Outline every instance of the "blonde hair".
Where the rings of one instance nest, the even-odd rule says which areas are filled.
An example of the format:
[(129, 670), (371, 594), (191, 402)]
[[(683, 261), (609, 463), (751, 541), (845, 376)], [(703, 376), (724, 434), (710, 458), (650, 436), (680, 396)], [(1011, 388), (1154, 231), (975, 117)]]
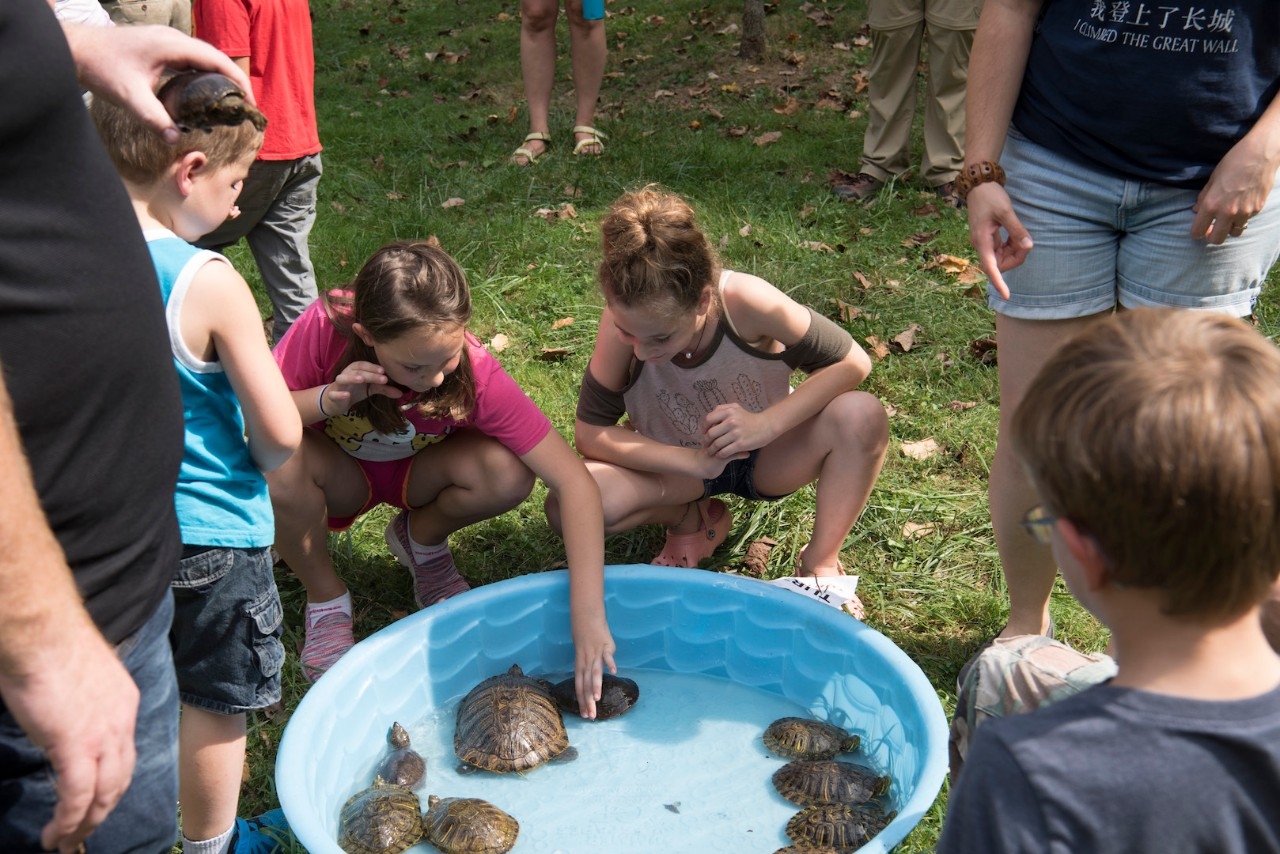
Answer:
[(664, 315), (673, 316), (694, 310), (719, 266), (719, 259), (697, 224), (693, 208), (680, 197), (660, 190), (651, 185), (642, 190), (626, 193), (612, 204), (602, 224), (603, 260), (599, 269), (600, 284), (607, 299), (628, 307), (640, 305)]
[[(375, 342), (388, 343), (416, 330), (445, 331), (466, 326), (471, 317), (472, 305), (464, 272), (445, 251), (429, 242), (394, 242), (379, 249), (365, 263), (350, 286), (350, 295), (326, 293), (325, 306), (336, 327), (348, 337), (348, 346), (334, 371), (335, 376), (354, 361), (378, 362), (375, 351), (353, 332), (352, 325), (358, 322)], [(475, 386), (466, 343), (457, 369), (445, 377), (441, 385), (425, 393), (417, 404), (419, 412), (428, 417), (446, 417), (463, 422), (475, 406)], [(393, 434), (408, 423), (397, 401), (382, 395), (374, 395), (352, 407), (352, 413), (368, 418), (375, 430)]]
[(1167, 615), (1205, 621), (1239, 616), (1267, 596), (1280, 568), (1280, 350), (1242, 321), (1217, 314), (1160, 309), (1119, 312), (1067, 343), (1045, 364), (1014, 414), (1011, 438), (1050, 512), (1074, 522), (1095, 539), (1109, 560), (1111, 577), (1121, 585), (1158, 590)]
[(171, 145), (144, 124), (134, 113), (98, 96), (93, 101), (90, 112), (102, 140), (119, 174), (128, 182), (144, 185), (155, 181), (178, 160), (190, 152), (199, 151), (206, 156), (209, 169), (214, 170), (233, 164), (261, 148), (266, 119), (251, 105), (245, 104), (246, 120), (236, 125), (217, 125), (207, 129), (184, 129), (177, 143)]

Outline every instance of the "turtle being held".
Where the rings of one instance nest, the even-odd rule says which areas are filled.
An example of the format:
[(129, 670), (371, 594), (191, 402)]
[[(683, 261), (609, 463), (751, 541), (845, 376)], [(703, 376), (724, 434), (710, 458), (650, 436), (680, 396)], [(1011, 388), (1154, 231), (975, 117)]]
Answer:
[(512, 816), (485, 800), (474, 798), (442, 798), (432, 794), (428, 799), (428, 810), (422, 817), (425, 839), (445, 854), (506, 854), (515, 845), (520, 825)]
[(801, 806), (817, 804), (860, 804), (887, 793), (892, 780), (888, 775), (880, 776), (870, 769), (853, 763), (833, 760), (794, 760), (776, 771), (771, 778), (775, 788), (786, 799)]
[(415, 788), (424, 780), (426, 768), (425, 759), (411, 747), (409, 734), (398, 722), (394, 722), (388, 736), (388, 740), (392, 749), (380, 767), (379, 775), (388, 782), (411, 789)]
[(771, 753), (790, 759), (831, 759), (839, 753), (857, 750), (861, 738), (831, 723), (799, 717), (783, 717), (770, 724), (763, 734), (764, 745)]
[(469, 766), (498, 773), (526, 771), (563, 754), (566, 759), (577, 754), (569, 746), (561, 713), (551, 695), (549, 682), (524, 675), (518, 664), (513, 664), (507, 673), (491, 677), (481, 682), (464, 697), (457, 710), (454, 743), (455, 754), (465, 764), (457, 770), (465, 773)]
[[(601, 696), (596, 705), (596, 721), (605, 720), (619, 716), (630, 710), (639, 699), (639, 685), (631, 679), (614, 675), (606, 671), (603, 674)], [(576, 692), (575, 678), (571, 677), (555, 684), (552, 688), (552, 695), (560, 709), (571, 714), (580, 715), (580, 710)]]
[(378, 776), (371, 786), (352, 796), (341, 809), (338, 844), (346, 854), (399, 854), (419, 841), (424, 836), (418, 796), (405, 787), (387, 782)]
[(266, 119), (261, 112), (247, 101), (244, 91), (231, 79), (217, 72), (192, 71), (175, 75), (165, 82), (157, 93), (157, 97), (182, 131), (187, 132), (197, 129), (209, 131), (215, 126), (234, 126), (250, 120), (260, 132), (266, 128)]

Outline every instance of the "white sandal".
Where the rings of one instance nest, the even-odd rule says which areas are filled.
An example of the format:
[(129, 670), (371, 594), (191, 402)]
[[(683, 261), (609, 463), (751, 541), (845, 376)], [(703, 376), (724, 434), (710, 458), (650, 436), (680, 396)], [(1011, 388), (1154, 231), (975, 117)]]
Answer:
[[(524, 139), (521, 146), (513, 152), (510, 159), (515, 165), (526, 166), (534, 164), (538, 159), (549, 151), (550, 147), (551, 137), (549, 133), (541, 132), (530, 132)], [(540, 141), (544, 143), (544, 149), (536, 155), (525, 145), (532, 141)], [(527, 162), (523, 164), (514, 162), (516, 157), (524, 157)]]
[(605, 134), (590, 126), (579, 125), (573, 127), (572, 132), (576, 134), (588, 134), (590, 135), (575, 142), (572, 152), (574, 156), (581, 156), (584, 148), (595, 145), (599, 147), (599, 151), (591, 152), (592, 156), (598, 156), (603, 153), (604, 147), (603, 140), (607, 138)]

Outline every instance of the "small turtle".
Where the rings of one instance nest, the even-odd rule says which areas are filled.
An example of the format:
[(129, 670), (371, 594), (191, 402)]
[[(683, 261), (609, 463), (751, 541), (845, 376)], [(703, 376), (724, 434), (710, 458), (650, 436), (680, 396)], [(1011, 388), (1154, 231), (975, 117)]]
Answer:
[(515, 818), (485, 800), (474, 798), (441, 798), (432, 794), (428, 799), (428, 810), (422, 817), (425, 839), (445, 854), (505, 854), (515, 845), (520, 827)]
[(424, 836), (418, 796), (405, 787), (387, 782), (378, 776), (371, 786), (352, 796), (341, 809), (338, 845), (348, 854), (398, 854), (418, 842)]
[[(601, 697), (596, 704), (596, 720), (600, 721), (619, 716), (630, 710), (639, 699), (639, 687), (635, 681), (605, 672), (603, 675)], [(580, 714), (574, 677), (571, 677), (553, 685), (552, 695), (561, 710), (576, 715)]]
[(491, 677), (481, 682), (464, 697), (457, 710), (454, 743), (455, 754), (465, 764), (460, 770), (466, 772), (468, 766), (499, 773), (528, 770), (569, 751), (568, 738), (560, 711), (551, 696), (549, 683), (524, 675), (518, 664), (514, 664), (507, 673)]
[(833, 849), (841, 854), (855, 851), (877, 834), (893, 819), (897, 812), (886, 813), (874, 804), (856, 805), (823, 804), (806, 807), (791, 818), (786, 826), (786, 834), (800, 851), (810, 851), (814, 849)]
[(387, 738), (393, 750), (383, 762), (379, 771), (379, 776), (391, 783), (411, 789), (416, 788), (424, 778), (426, 770), (426, 763), (424, 758), (410, 746), (410, 735), (398, 722), (394, 722)]
[(777, 770), (771, 777), (775, 788), (785, 799), (801, 806), (820, 804), (841, 804), (850, 805), (863, 803), (887, 793), (892, 780), (888, 775), (880, 776), (870, 769), (853, 763), (833, 760), (794, 760)]
[(842, 752), (856, 751), (860, 743), (860, 737), (830, 723), (799, 717), (783, 717), (770, 724), (763, 734), (764, 745), (771, 753), (790, 759), (830, 759)]
[(231, 79), (217, 72), (195, 72), (180, 73), (167, 80), (157, 93), (157, 97), (184, 133), (197, 129), (209, 131), (215, 126), (234, 126), (250, 120), (259, 131), (265, 130), (266, 120), (262, 113), (247, 102), (244, 91)]

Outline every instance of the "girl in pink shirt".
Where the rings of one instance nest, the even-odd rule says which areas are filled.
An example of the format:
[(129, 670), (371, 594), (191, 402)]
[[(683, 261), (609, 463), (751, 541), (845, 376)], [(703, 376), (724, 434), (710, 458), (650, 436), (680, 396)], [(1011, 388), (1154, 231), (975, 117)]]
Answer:
[(383, 502), (401, 508), (384, 533), (391, 553), (414, 574), (416, 602), (421, 608), (468, 590), (449, 550), (447, 536), (463, 527), (502, 514), (529, 497), (536, 475), (567, 509), (563, 533), (570, 567), (571, 608), (580, 706), (592, 718), (604, 666), (614, 670), (612, 641), (603, 606), (603, 523), (599, 490), (583, 463), (539, 409), (465, 327), (472, 313), (465, 275), (448, 253), (426, 242), (389, 244), (376, 252), (362, 268), (349, 291), (331, 291), (307, 309), (274, 350), (307, 429), (300, 451), (269, 478), (277, 526), (277, 550), (306, 587), (308, 600), (302, 663), (309, 678), (316, 679), (353, 645), (350, 593), (337, 573), (327, 548), (327, 532), (348, 527), (358, 516)]

